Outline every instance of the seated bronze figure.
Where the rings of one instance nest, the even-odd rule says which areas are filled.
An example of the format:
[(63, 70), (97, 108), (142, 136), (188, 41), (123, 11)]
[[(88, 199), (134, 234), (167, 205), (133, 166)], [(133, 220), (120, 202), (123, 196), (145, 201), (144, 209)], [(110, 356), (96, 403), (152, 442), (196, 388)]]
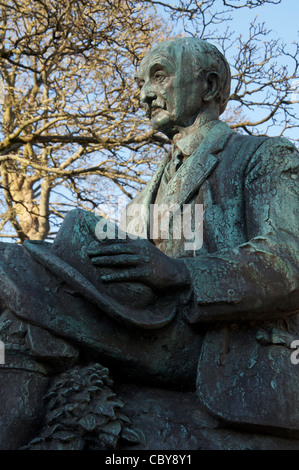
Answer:
[[(79, 209), (69, 212), (53, 243), (26, 241), (23, 246), (2, 243), (0, 260), (2, 313), (0, 317), (0, 339), (5, 343), (6, 363), (0, 366), (1, 388), (0, 449), (15, 449), (24, 446), (39, 433), (44, 409), (43, 399), (54, 377), (81, 365), (100, 363), (137, 384), (150, 384), (168, 389), (196, 392), (201, 407), (217, 420), (253, 433), (263, 433), (299, 441), (299, 366), (291, 362), (292, 343), (299, 339), (298, 264), (299, 245), (298, 202), (298, 151), (288, 140), (237, 134), (218, 118), (224, 111), (230, 94), (230, 68), (225, 58), (215, 46), (197, 38), (180, 38), (165, 41), (153, 47), (142, 60), (136, 77), (141, 99), (154, 129), (167, 135), (172, 142), (172, 148), (162, 161), (153, 177), (127, 208), (126, 223), (132, 225), (132, 206), (143, 207), (141, 236), (100, 240), (95, 233), (100, 217)], [(162, 238), (158, 220), (152, 217), (153, 204), (189, 208), (193, 223), (197, 206), (203, 207), (202, 243), (186, 250), (186, 238), (174, 238), (174, 218), (170, 218), (169, 237)]]

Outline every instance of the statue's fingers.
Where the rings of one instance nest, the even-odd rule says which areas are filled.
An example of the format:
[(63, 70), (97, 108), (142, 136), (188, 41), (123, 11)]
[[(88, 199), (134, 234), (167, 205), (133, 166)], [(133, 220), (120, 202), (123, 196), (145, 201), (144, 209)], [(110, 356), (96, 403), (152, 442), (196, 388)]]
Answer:
[(137, 251), (135, 246), (131, 244), (120, 244), (116, 244), (99, 246), (97, 250), (93, 249), (87, 250), (88, 257), (107, 256), (126, 254), (136, 254)]
[(92, 263), (97, 266), (135, 266), (142, 263), (147, 261), (144, 256), (137, 255), (125, 254), (126, 255), (105, 256), (95, 257), (92, 259)]
[(142, 275), (142, 271), (139, 269), (131, 269), (125, 272), (114, 273), (102, 276), (101, 280), (108, 283), (109, 282), (133, 281), (142, 281), (143, 276)]

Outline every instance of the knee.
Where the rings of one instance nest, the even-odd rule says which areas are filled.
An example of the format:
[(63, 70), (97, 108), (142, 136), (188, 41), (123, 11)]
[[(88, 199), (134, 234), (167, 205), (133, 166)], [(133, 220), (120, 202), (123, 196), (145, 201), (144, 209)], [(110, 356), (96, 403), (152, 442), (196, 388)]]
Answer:
[(0, 418), (0, 450), (17, 450), (28, 442), (42, 423), (44, 411), (43, 408), (43, 397), (46, 392), (48, 384), (48, 378), (44, 375), (29, 371), (8, 369), (0, 368), (0, 401), (1, 405)]

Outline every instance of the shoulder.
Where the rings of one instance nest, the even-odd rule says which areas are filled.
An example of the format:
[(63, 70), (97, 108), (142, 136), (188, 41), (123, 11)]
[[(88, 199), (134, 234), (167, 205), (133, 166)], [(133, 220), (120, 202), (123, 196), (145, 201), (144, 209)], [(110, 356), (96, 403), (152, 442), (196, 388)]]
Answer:
[(266, 137), (262, 143), (256, 149), (251, 156), (246, 171), (246, 175), (256, 171), (270, 172), (274, 170), (283, 171), (289, 170), (298, 171), (299, 161), (299, 152), (295, 145), (285, 138), (281, 137)]

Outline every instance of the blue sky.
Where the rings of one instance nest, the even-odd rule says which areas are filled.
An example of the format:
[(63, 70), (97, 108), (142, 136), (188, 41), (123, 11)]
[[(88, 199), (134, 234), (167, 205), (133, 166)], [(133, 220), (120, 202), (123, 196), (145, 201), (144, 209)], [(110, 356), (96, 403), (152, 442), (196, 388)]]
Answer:
[(299, 38), (298, 28), (299, 20), (299, 0), (282, 0), (281, 4), (277, 5), (268, 4), (258, 8), (250, 10), (246, 9), (241, 9), (234, 12), (235, 21), (234, 21), (233, 25), (235, 29), (240, 31), (248, 29), (248, 23), (258, 15), (259, 22), (265, 22), (267, 26), (287, 43), (289, 44), (293, 41)]
[[(245, 35), (247, 34), (249, 24), (256, 16), (259, 23), (265, 23), (266, 28), (272, 30), (271, 36), (276, 39), (281, 38), (282, 40), (290, 51), (295, 50), (295, 46), (292, 46), (292, 42), (299, 41), (298, 21), (299, 17), (299, 0), (282, 0), (281, 4), (277, 5), (268, 4), (258, 8), (250, 10), (246, 9), (241, 9), (234, 12), (234, 19), (231, 26), (237, 32), (239, 32)], [(287, 131), (285, 136), (289, 138), (298, 139), (298, 128)], [(298, 80), (293, 81), (294, 86), (298, 87), (298, 93), (293, 95), (295, 99), (299, 99), (299, 84)], [(280, 131), (274, 127), (270, 134), (274, 135)], [(295, 108), (298, 114), (299, 105), (295, 104)]]
[[(299, 41), (298, 21), (299, 17), (299, 0), (282, 0), (281, 4), (276, 5), (268, 4), (262, 6), (254, 9), (241, 9), (233, 12), (233, 20), (231, 23), (231, 28), (245, 36), (247, 36), (250, 22), (256, 17), (259, 23), (265, 23), (266, 28), (272, 30), (271, 37), (277, 39), (281, 38), (286, 45), (287, 49), (291, 52), (295, 50), (295, 46), (291, 46), (294, 41)], [(289, 130), (285, 133), (285, 136), (291, 138), (298, 139), (298, 127), (297, 129)], [(274, 135), (280, 131), (280, 129), (274, 127), (269, 133), (270, 135)], [(298, 85), (298, 93), (295, 98), (299, 100), (299, 84), (297, 80), (293, 82), (295, 87)], [(288, 59), (284, 58), (282, 65), (286, 65)], [(298, 114), (299, 104), (295, 105)], [(291, 67), (293, 67), (293, 62), (290, 61)]]

